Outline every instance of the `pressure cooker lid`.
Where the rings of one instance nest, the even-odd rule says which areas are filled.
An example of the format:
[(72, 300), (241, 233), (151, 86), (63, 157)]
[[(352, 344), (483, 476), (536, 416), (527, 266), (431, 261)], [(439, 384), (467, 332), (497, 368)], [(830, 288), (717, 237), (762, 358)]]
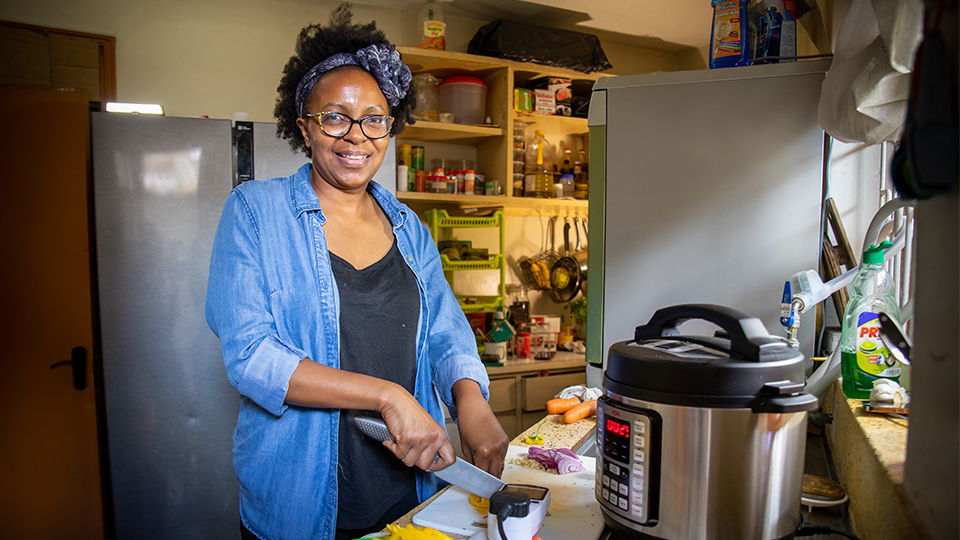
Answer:
[[(816, 407), (816, 399), (802, 392), (805, 384), (803, 354), (789, 347), (785, 339), (770, 335), (760, 320), (732, 308), (705, 304), (688, 304), (659, 309), (647, 324), (636, 328), (634, 340), (615, 343), (609, 350), (603, 388), (613, 393), (645, 401), (688, 406), (728, 408), (756, 408), (759, 398), (777, 396), (781, 404), (789, 395), (796, 406), (787, 409), (808, 410)], [(720, 326), (726, 334), (719, 336), (679, 335), (678, 326), (690, 319), (702, 319)], [(779, 412), (791, 412), (780, 407)]]

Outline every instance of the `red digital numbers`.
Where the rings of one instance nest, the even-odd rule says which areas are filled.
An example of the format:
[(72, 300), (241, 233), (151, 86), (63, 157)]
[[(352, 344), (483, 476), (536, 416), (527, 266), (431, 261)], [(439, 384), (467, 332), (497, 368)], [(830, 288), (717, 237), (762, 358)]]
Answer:
[(630, 432), (629, 425), (620, 423), (610, 419), (607, 419), (606, 424), (606, 431), (624, 437), (630, 437)]

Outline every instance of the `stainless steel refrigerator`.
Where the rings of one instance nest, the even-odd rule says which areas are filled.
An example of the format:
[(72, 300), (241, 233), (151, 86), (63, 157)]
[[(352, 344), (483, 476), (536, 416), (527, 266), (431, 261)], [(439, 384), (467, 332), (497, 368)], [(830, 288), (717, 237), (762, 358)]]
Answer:
[[(590, 134), (590, 208), (588, 328), (588, 385), (602, 386), (601, 368), (612, 343), (633, 339), (635, 327), (646, 323), (657, 309), (681, 303), (711, 303), (733, 307), (761, 319), (770, 334), (785, 335), (779, 323), (780, 302), (785, 281), (798, 271), (818, 268), (821, 238), (821, 207), (824, 160), (824, 135), (817, 118), (820, 89), (829, 60), (694, 71), (649, 74), (601, 79), (593, 87), (588, 123)], [(802, 352), (809, 357), (813, 346), (814, 310), (803, 315), (800, 338)], [(712, 325), (692, 323), (683, 332), (712, 333)]]
[[(239, 408), (239, 396), (227, 379), (217, 339), (205, 323), (204, 304), (212, 243), (223, 204), (235, 184), (233, 136), (230, 120), (93, 113), (91, 122), (93, 155), (95, 230), (104, 395), (113, 517), (117, 539), (239, 539), (238, 484), (232, 467), (232, 435)], [(252, 136), (253, 178), (291, 175), (307, 158), (293, 154), (286, 142), (277, 140), (273, 123), (254, 123)], [(392, 143), (376, 180), (390, 188), (394, 187)]]

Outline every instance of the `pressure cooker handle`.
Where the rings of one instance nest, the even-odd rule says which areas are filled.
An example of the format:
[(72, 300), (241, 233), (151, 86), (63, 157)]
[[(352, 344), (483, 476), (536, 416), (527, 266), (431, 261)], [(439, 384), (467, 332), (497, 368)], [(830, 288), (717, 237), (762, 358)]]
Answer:
[(730, 351), (747, 360), (760, 361), (761, 344), (768, 341), (770, 336), (760, 320), (735, 309), (723, 306), (708, 304), (685, 304), (658, 309), (647, 324), (635, 328), (635, 340), (652, 339), (665, 336), (679, 335), (679, 326), (688, 320), (699, 319), (713, 323), (722, 328), (730, 338)]

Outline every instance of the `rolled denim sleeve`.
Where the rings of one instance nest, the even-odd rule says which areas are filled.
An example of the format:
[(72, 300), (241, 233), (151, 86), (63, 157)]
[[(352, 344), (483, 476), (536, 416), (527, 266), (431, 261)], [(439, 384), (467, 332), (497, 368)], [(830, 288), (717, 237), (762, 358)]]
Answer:
[(442, 401), (446, 404), (453, 418), (458, 418), (452, 392), (453, 383), (461, 379), (470, 379), (478, 383), (485, 399), (489, 399), (489, 378), (479, 357), (473, 332), (456, 298), (443, 274), (442, 265), (438, 250), (425, 226), (417, 221), (414, 225), (420, 228), (417, 239), (428, 307), (428, 332), (427, 354), (432, 366), (434, 382)]
[(205, 308), (208, 325), (220, 339), (223, 358), (229, 380), (238, 391), (274, 415), (280, 416), (287, 408), (284, 401), (293, 372), (306, 355), (303, 351), (283, 342), (279, 337), (270, 307), (270, 293), (262, 267), (261, 249), (256, 217), (239, 189), (235, 189), (226, 202), (218, 227), (212, 252)]

